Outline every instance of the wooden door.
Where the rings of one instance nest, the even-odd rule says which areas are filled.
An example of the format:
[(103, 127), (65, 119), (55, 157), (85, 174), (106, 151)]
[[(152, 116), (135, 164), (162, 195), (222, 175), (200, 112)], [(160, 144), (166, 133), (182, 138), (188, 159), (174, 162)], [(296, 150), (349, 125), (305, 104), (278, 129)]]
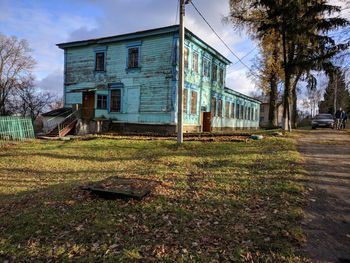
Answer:
[(87, 120), (92, 120), (94, 117), (94, 112), (95, 96), (95, 92), (83, 92), (82, 112), (82, 119)]
[(203, 132), (211, 132), (211, 112), (203, 112), (203, 117), (202, 122)]

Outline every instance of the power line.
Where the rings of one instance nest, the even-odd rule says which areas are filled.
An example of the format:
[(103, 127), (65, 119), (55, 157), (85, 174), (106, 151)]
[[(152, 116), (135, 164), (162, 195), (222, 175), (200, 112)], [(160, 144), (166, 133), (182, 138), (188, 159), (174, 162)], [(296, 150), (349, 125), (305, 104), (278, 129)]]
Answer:
[[(242, 57), (241, 56), (241, 60), (242, 60), (248, 56), (254, 51), (256, 51), (254, 50), (258, 47), (255, 47), (247, 53)], [(241, 61), (238, 61), (234, 63), (229, 66), (232, 67), (239, 63)]]
[(205, 22), (210, 28), (213, 32), (220, 40), (233, 55), (237, 58), (239, 62), (247, 68), (251, 73), (253, 75), (257, 77), (258, 77), (250, 68), (250, 67), (245, 64), (233, 51), (219, 35), (215, 30), (210, 24), (200, 11), (198, 9), (193, 2), (192, 0), (190, 3)]

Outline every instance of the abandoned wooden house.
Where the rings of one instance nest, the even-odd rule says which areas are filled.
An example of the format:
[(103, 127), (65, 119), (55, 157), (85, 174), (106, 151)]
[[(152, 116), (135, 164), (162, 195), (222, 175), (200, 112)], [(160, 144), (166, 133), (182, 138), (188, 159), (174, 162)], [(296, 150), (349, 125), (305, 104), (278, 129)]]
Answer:
[[(64, 52), (64, 107), (81, 107), (81, 124), (81, 129), (91, 129), (95, 132), (105, 129), (134, 132), (141, 131), (172, 133), (176, 132), (177, 116), (178, 39), (179, 26), (175, 25), (166, 27), (109, 37), (57, 44)], [(190, 31), (186, 29), (185, 40), (185, 76), (184, 97), (184, 131), (199, 131), (226, 130), (238, 128), (259, 128), (260, 102), (254, 99), (225, 87), (226, 67), (230, 64), (229, 60)]]

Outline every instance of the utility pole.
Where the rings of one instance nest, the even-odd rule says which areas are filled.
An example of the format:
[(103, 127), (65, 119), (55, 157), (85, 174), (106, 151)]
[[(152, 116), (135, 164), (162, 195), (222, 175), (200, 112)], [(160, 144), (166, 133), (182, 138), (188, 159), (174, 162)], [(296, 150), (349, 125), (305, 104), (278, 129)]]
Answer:
[(179, 16), (180, 20), (179, 31), (179, 66), (178, 89), (178, 103), (177, 126), (177, 143), (182, 145), (183, 141), (183, 97), (184, 75), (184, 48), (185, 30), (184, 23), (185, 9), (185, 5), (190, 3), (191, 0), (180, 0), (180, 6), (179, 10), (180, 14)]

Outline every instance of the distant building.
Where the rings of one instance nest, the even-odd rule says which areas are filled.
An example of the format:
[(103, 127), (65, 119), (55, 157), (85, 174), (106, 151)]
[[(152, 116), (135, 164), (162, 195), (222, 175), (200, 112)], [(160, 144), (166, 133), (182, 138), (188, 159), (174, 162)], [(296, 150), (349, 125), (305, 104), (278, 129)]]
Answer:
[[(104, 122), (109, 122), (109, 127), (115, 130), (126, 131), (155, 131), (170, 133), (176, 132), (177, 116), (177, 96), (179, 27), (178, 25), (109, 37), (58, 44), (58, 47), (64, 50), (64, 107), (70, 107), (76, 104), (81, 104), (83, 122), (97, 122), (93, 127), (105, 127)], [(186, 28), (185, 41), (185, 76), (184, 97), (184, 131), (199, 131), (222, 130), (241, 128), (259, 128), (260, 106), (259, 101), (230, 89), (225, 86), (226, 68), (230, 61)]]
[[(269, 103), (267, 102), (263, 102), (260, 106), (260, 127), (266, 128), (269, 124)], [(279, 103), (279, 104), (276, 110), (276, 117), (277, 115), (276, 121), (277, 121), (274, 125), (277, 127), (282, 127), (283, 109), (282, 103)]]

